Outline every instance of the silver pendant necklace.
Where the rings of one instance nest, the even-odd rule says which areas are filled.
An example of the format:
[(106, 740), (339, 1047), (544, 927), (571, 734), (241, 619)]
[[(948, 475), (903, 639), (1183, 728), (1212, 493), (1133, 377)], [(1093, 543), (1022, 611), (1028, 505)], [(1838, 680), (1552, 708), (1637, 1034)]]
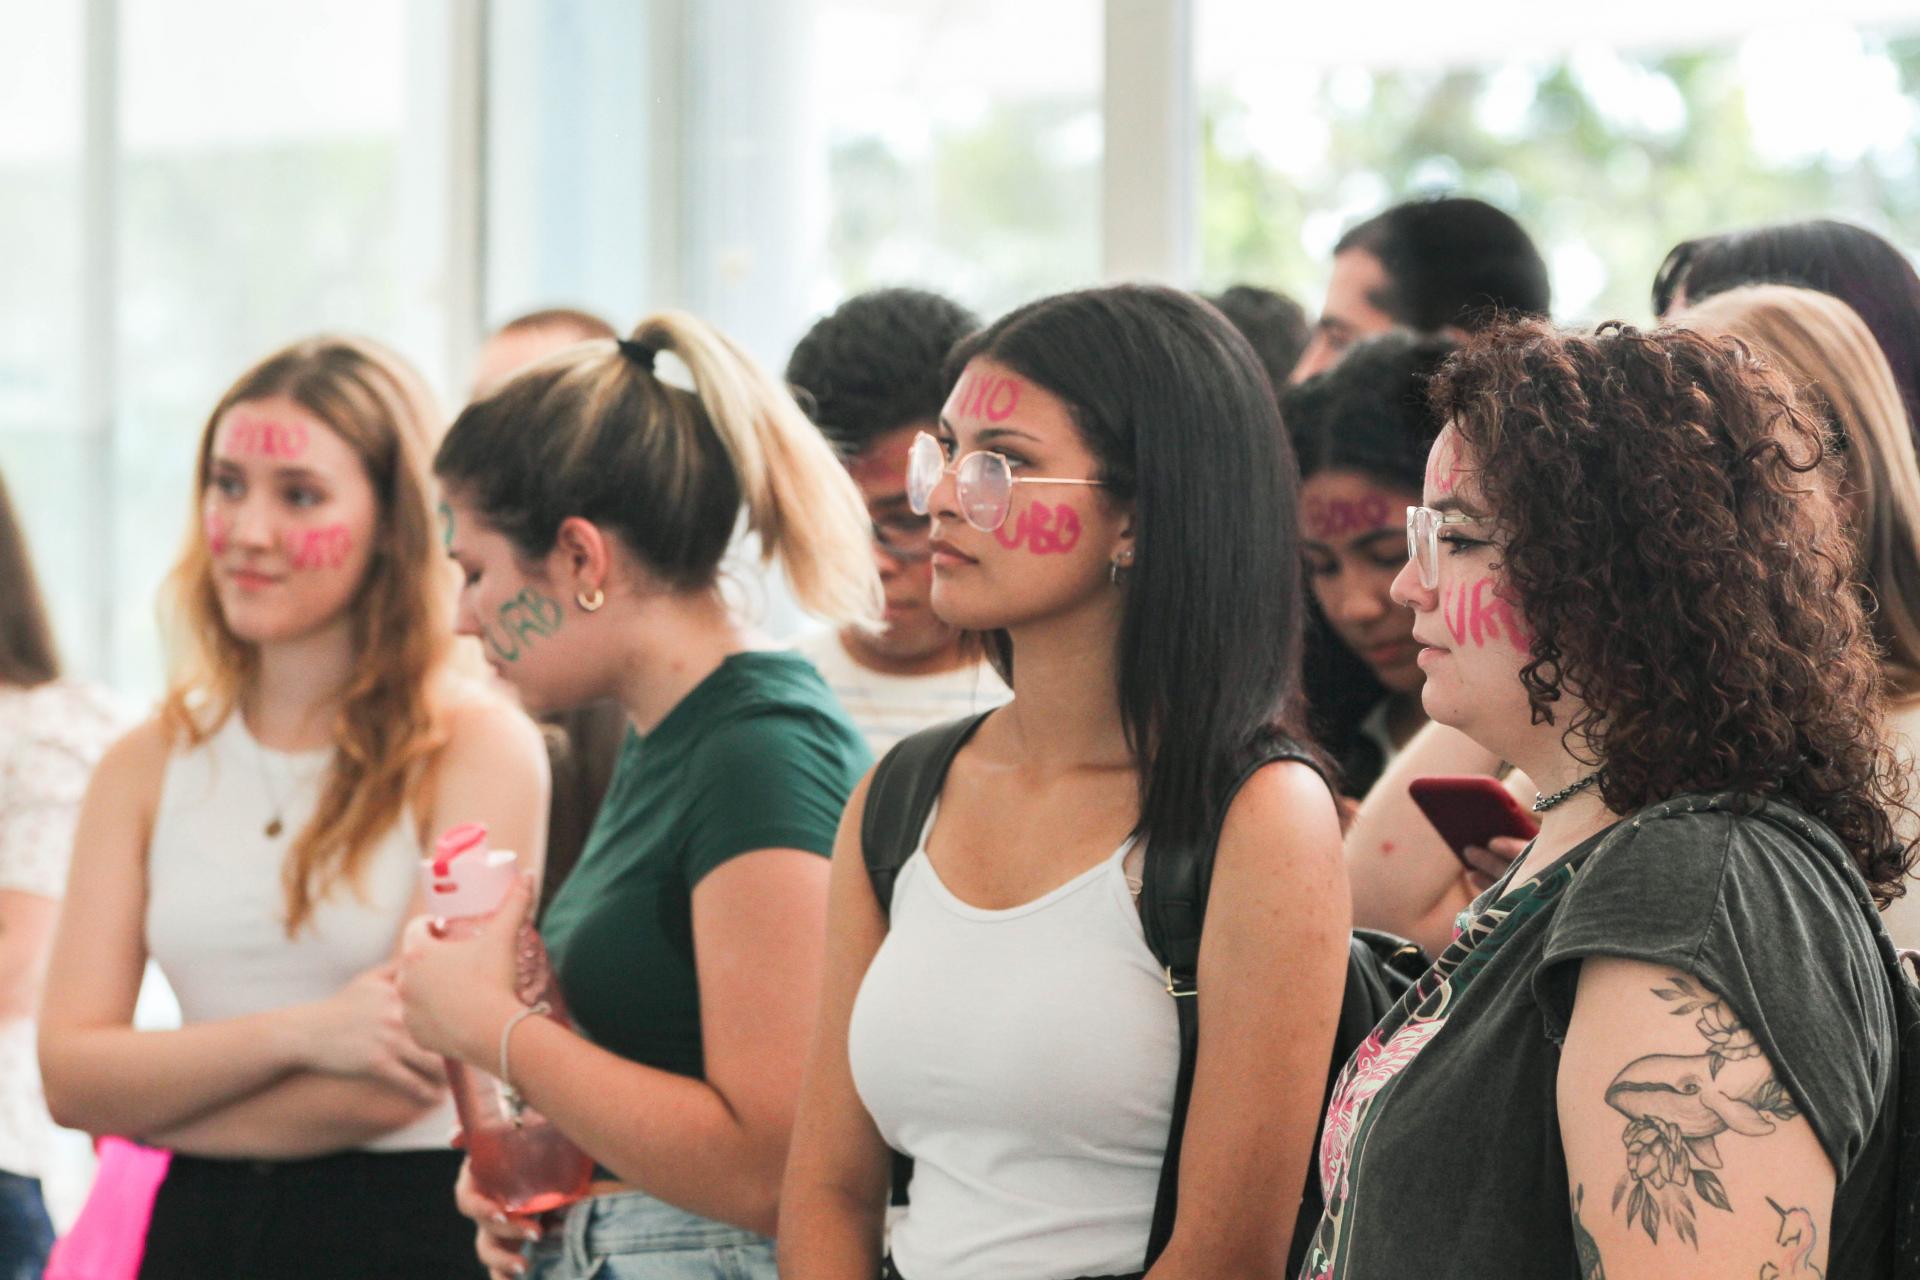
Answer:
[(1601, 771), (1596, 771), (1579, 779), (1567, 786), (1549, 795), (1537, 793), (1531, 805), (1532, 813), (1543, 813), (1555, 807), (1579, 792), (1596, 784), (1601, 779)]

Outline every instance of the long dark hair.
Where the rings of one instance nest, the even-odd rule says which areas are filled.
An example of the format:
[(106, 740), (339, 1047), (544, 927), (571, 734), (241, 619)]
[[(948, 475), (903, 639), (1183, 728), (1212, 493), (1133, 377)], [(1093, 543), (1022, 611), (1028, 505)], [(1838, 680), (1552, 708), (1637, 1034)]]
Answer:
[[(1334, 366), (1281, 394), (1281, 407), (1304, 481), (1322, 471), (1354, 471), (1382, 485), (1420, 494), (1428, 451), (1445, 423), (1434, 411), (1427, 392), (1433, 375), (1458, 344), (1445, 336), (1419, 337), (1397, 331), (1365, 340)], [(1359, 727), (1365, 716), (1389, 694), (1372, 669), (1338, 637), (1309, 594), (1310, 623), (1304, 665), (1310, 720), (1317, 735), (1342, 764), (1342, 786), (1349, 794), (1364, 795), (1384, 769), (1384, 753)]]
[(1682, 242), (1670, 251), (1657, 273), (1652, 291), (1655, 314), (1663, 317), (1683, 290), (1690, 304), (1738, 286), (1766, 283), (1797, 285), (1837, 297), (1860, 315), (1877, 340), (1899, 386), (1911, 429), (1920, 432), (1920, 274), (1898, 248), (1873, 232), (1846, 223), (1821, 219), (1767, 226)]
[(46, 609), (21, 526), (17, 520), (3, 478), (0, 478), (0, 603), (0, 683), (22, 687), (31, 687), (56, 679), (60, 674), (60, 665)]
[[(1151, 839), (1195, 844), (1210, 838), (1226, 791), (1264, 740), (1280, 735), (1306, 742), (1299, 669), (1303, 628), (1302, 571), (1297, 540), (1297, 473), (1266, 375), (1250, 345), (1216, 310), (1183, 292), (1149, 286), (1117, 286), (1053, 296), (1022, 307), (956, 347), (947, 367), (951, 383), (970, 359), (985, 357), (1006, 366), (1065, 401), (1112, 500), (1133, 504), (1136, 553), (1117, 638), (1119, 707), (1129, 744), (1140, 758), (1141, 827)], [(1015, 656), (1006, 632), (987, 634), (988, 655), (1009, 680)]]

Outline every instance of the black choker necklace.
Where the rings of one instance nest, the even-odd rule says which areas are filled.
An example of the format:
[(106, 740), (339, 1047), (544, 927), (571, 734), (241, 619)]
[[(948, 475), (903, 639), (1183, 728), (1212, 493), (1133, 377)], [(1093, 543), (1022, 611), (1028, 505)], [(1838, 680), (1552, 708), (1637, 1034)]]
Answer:
[(1582, 790), (1594, 785), (1600, 780), (1601, 774), (1598, 770), (1579, 779), (1551, 795), (1537, 794), (1530, 807), (1534, 813), (1543, 813), (1560, 804)]

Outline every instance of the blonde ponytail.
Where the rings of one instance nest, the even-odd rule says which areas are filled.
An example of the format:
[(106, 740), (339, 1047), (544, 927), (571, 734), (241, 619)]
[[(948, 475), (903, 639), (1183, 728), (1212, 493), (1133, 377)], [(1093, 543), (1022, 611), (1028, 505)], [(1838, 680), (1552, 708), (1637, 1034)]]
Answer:
[(758, 536), (763, 561), (779, 561), (804, 609), (837, 625), (876, 625), (884, 603), (872, 555), (870, 522), (860, 494), (829, 445), (782, 386), (730, 339), (686, 312), (664, 312), (642, 321), (631, 340), (656, 351), (673, 354), (688, 370), (709, 424), (728, 455), (745, 509), (747, 527)]
[[(643, 321), (628, 340), (582, 342), (533, 365), (461, 412), (433, 464), (444, 485), (458, 490), (526, 555), (538, 558), (552, 549), (562, 519), (577, 515), (616, 532), (662, 582), (676, 591), (712, 588), (744, 515), (765, 563), (779, 560), (803, 608), (837, 625), (877, 626), (883, 605), (864, 502), (843, 466), (786, 391), (731, 341), (691, 315), (666, 312)], [(671, 353), (692, 376), (692, 390), (657, 377), (653, 368), (660, 353)]]

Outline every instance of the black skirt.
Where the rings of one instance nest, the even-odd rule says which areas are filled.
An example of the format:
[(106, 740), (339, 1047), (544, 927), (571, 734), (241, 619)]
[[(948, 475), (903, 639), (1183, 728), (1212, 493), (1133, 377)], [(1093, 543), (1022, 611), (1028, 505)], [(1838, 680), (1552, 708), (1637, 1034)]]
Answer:
[(425, 1150), (393, 1153), (351, 1152), (304, 1160), (223, 1160), (175, 1155), (155, 1200), (140, 1280), (478, 1280), (484, 1275), (475, 1254), (475, 1225), (456, 1211), (452, 1192), (463, 1156), (457, 1151)]

